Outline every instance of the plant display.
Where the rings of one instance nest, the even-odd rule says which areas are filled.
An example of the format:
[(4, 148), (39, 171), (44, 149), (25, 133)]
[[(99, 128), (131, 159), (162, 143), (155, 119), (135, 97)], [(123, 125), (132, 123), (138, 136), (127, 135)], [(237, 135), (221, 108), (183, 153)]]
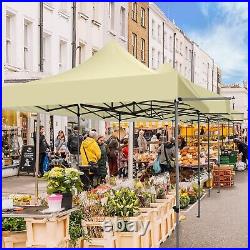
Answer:
[(188, 195), (188, 193), (181, 193), (180, 196), (180, 208), (182, 209), (186, 208), (189, 204), (190, 203), (190, 199)]
[(150, 207), (150, 203), (152, 202), (152, 194), (148, 192), (141, 192), (137, 193), (137, 196), (140, 202), (140, 207)]
[(83, 185), (80, 178), (80, 172), (77, 170), (73, 168), (66, 168), (54, 167), (53, 169), (46, 173), (45, 173), (44, 177), (48, 182), (47, 190), (48, 194), (59, 193), (72, 193), (76, 190), (77, 192), (82, 191)]
[(188, 191), (188, 195), (190, 199), (190, 204), (194, 204), (197, 200), (197, 194), (193, 191), (189, 190), (191, 191)]
[(140, 202), (135, 192), (136, 191), (131, 190), (128, 188), (123, 188), (119, 190), (111, 190), (108, 197), (107, 202), (105, 206), (106, 210), (108, 216), (114, 216), (129, 217), (136, 216), (138, 213)]
[(26, 230), (26, 224), (24, 218), (13, 218), (7, 217), (9, 218), (3, 218), (2, 221), (2, 231), (22, 231)]
[(82, 210), (79, 210), (72, 212), (70, 216), (69, 228), (70, 240), (70, 244), (72, 247), (76, 247), (77, 240), (82, 237), (85, 239), (88, 239), (87, 235), (86, 235), (84, 230), (82, 226), (83, 213)]
[(158, 199), (165, 199), (166, 197), (166, 193), (164, 188), (160, 187), (161, 188), (157, 188), (157, 192), (156, 197)]
[(192, 187), (197, 196), (198, 199), (199, 197), (199, 189), (200, 189), (200, 198), (203, 196), (204, 192), (205, 192), (203, 188), (200, 187), (200, 188), (199, 187), (197, 184), (193, 184), (193, 186)]

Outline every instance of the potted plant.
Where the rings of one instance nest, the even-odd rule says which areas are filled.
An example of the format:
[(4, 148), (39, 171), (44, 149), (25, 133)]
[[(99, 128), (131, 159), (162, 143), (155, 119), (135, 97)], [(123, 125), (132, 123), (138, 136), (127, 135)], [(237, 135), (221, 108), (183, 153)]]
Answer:
[(197, 200), (197, 196), (196, 192), (192, 191), (194, 190), (189, 190), (188, 193), (188, 195), (190, 199), (190, 204), (194, 204)]
[(23, 218), (13, 218), (7, 217), (9, 218), (3, 218), (2, 221), (2, 234), (3, 240), (2, 238), (3, 243), (2, 247), (8, 248), (19, 247), (26, 247), (26, 241), (27, 237), (26, 228), (26, 224)]
[(47, 193), (50, 194), (62, 194), (63, 196), (62, 205), (65, 209), (69, 209), (72, 208), (72, 196), (75, 191), (80, 192), (78, 191), (82, 191), (83, 185), (80, 178), (80, 172), (77, 170), (73, 168), (66, 168), (55, 167), (44, 175), (44, 176), (48, 182), (47, 187)]

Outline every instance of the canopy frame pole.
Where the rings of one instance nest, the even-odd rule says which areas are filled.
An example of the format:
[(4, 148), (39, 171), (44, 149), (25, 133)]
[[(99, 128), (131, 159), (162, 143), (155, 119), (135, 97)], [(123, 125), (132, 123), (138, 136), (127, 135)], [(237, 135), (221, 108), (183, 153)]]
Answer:
[(229, 137), (229, 133), (230, 127), (229, 120), (228, 118), (227, 125), (227, 134), (228, 138), (227, 142), (228, 140), (228, 146), (230, 143)]
[(179, 164), (178, 157), (179, 153), (178, 142), (178, 106), (179, 102), (177, 98), (175, 101), (175, 156), (176, 174), (176, 210), (175, 208), (176, 216), (176, 248), (179, 248), (179, 216), (180, 209), (179, 190)]
[(38, 185), (38, 180), (39, 168), (40, 158), (39, 160), (40, 156), (39, 152), (40, 142), (39, 144), (40, 140), (40, 113), (37, 113), (37, 119), (36, 128), (37, 126), (36, 135), (36, 157), (35, 168), (36, 166), (35, 171), (35, 197), (36, 203), (38, 200), (38, 192), (39, 194)]
[(119, 139), (119, 145), (118, 156), (119, 158), (118, 163), (118, 167), (120, 170), (121, 162), (121, 115), (119, 112), (119, 119), (118, 117), (119, 121), (118, 119), (119, 123), (118, 122), (119, 125), (119, 129), (118, 133)]
[(78, 146), (77, 161), (77, 167), (79, 171), (80, 161), (80, 108), (78, 104), (77, 106), (77, 115), (78, 131), (78, 142), (77, 140)]
[[(220, 173), (220, 138), (219, 140), (220, 134), (220, 129), (219, 118), (217, 122), (218, 132), (218, 170)], [(221, 189), (220, 176), (219, 174), (218, 183), (219, 184), (217, 193), (220, 193)]]
[[(233, 142), (234, 140), (235, 134), (234, 127), (234, 125), (235, 127), (234, 122), (232, 122), (232, 126), (233, 134)], [(233, 144), (233, 147), (235, 151), (235, 144)]]
[(208, 180), (209, 184), (208, 193), (208, 197), (210, 197), (211, 193), (211, 189), (210, 185), (211, 181), (210, 172), (210, 118), (207, 119), (208, 131)]
[[(172, 139), (174, 136), (174, 120), (170, 121), (172, 122), (172, 128), (171, 126), (172, 135)], [(176, 120), (176, 117), (175, 118)]]
[(222, 127), (221, 125), (222, 131), (222, 137), (221, 135), (222, 143), (222, 148), (224, 145), (224, 125), (222, 121)]
[(200, 113), (198, 110), (197, 114), (198, 112), (198, 213), (197, 217), (200, 218), (200, 209), (201, 211), (200, 206), (200, 185), (201, 187), (200, 182)]
[(134, 128), (134, 124), (133, 122), (129, 122), (129, 136), (128, 140), (129, 138), (128, 153), (129, 151), (128, 160), (128, 179), (131, 180), (133, 179), (133, 142)]

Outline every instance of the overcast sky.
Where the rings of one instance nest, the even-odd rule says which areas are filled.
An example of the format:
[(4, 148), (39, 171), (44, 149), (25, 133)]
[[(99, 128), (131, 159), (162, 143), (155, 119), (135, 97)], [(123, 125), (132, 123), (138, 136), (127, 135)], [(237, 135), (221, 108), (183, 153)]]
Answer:
[(214, 58), (216, 63), (222, 68), (223, 83), (241, 82), (248, 79), (248, 3), (244, 2), (173, 2), (157, 2), (157, 4), (170, 20), (174, 20), (177, 26), (179, 26), (191, 39), (195, 41)]

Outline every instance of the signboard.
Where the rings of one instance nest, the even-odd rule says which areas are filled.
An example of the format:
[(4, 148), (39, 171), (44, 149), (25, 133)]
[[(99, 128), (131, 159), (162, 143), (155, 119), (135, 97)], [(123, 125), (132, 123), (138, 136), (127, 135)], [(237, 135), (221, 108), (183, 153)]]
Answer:
[(23, 146), (21, 157), (19, 172), (23, 172), (32, 173), (34, 174), (35, 170), (35, 150), (34, 146), (30, 145), (26, 145), (28, 146)]

